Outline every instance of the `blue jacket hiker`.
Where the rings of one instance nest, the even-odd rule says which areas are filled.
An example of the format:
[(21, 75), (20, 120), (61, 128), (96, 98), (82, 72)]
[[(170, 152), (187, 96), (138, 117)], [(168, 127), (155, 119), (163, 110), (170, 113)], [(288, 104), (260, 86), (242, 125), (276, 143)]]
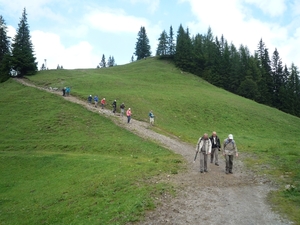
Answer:
[(98, 102), (99, 100), (97, 95), (95, 95), (94, 98), (94, 103), (96, 108), (97, 108)]
[(150, 123), (150, 125), (154, 125), (154, 117), (155, 117), (152, 111), (152, 109), (149, 113)]

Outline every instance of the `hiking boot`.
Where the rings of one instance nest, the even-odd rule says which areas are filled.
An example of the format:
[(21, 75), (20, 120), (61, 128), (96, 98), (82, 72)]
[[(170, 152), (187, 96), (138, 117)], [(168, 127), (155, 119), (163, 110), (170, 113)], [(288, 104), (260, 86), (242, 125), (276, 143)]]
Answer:
[(200, 173), (204, 173), (203, 172), (201, 169)]
[(219, 164), (217, 163), (214, 164), (217, 166), (219, 166)]
[(208, 170), (204, 170), (204, 172), (208, 172)]
[(233, 174), (233, 172), (231, 171), (228, 172), (231, 174)]

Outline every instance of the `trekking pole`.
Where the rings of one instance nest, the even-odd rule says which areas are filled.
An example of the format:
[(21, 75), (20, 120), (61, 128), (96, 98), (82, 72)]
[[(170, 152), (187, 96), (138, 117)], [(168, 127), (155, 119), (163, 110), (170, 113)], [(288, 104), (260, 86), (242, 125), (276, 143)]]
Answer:
[(196, 151), (196, 152), (193, 163), (195, 163), (197, 157), (198, 151)]

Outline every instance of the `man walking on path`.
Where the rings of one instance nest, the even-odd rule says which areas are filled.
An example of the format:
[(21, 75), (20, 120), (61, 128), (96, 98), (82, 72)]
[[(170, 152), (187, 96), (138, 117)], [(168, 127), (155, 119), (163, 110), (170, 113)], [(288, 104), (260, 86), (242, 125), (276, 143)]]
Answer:
[(94, 104), (97, 109), (98, 102), (99, 100), (97, 95), (95, 95), (94, 98)]
[(127, 122), (130, 123), (131, 117), (132, 112), (131, 114), (131, 108), (129, 108), (126, 113), (128, 121), (127, 119)]
[(123, 102), (120, 106), (121, 112), (121, 116), (123, 117), (125, 110), (125, 104)]
[(115, 114), (117, 106), (116, 100), (114, 100), (113, 104), (112, 102), (113, 110), (114, 115)]
[(101, 107), (103, 110), (106, 104), (106, 99), (104, 97), (101, 101)]
[(222, 146), (222, 150), (224, 157), (225, 155), (226, 162), (226, 166), (225, 168), (226, 174), (231, 173), (232, 175), (233, 161), (234, 154), (237, 158), (238, 156), (238, 152), (237, 147), (234, 140), (233, 139), (233, 135), (231, 134), (229, 134), (227, 139), (225, 139), (223, 144)]
[(65, 86), (62, 90), (63, 94), (64, 97), (66, 92), (66, 87)]
[(150, 125), (152, 125), (153, 127), (154, 123), (154, 115), (152, 111), (153, 110), (150, 110), (149, 115), (150, 121)]
[(92, 95), (89, 95), (87, 101), (88, 99), (88, 104), (91, 105), (92, 101)]
[(218, 153), (220, 150), (221, 146), (219, 137), (218, 137), (216, 132), (215, 131), (212, 133), (212, 137), (211, 135), (210, 140), (212, 144), (211, 161), (212, 164), (215, 159), (215, 165), (219, 166), (218, 161)]
[(66, 95), (66, 96), (70, 96), (70, 87), (67, 87), (65, 91)]
[(196, 153), (197, 151), (199, 155), (200, 153), (200, 171), (201, 173), (206, 172), (208, 172), (207, 165), (207, 160), (208, 156), (211, 152), (211, 142), (208, 136), (208, 134), (204, 133), (206, 134), (202, 135), (204, 136), (199, 138), (196, 148)]

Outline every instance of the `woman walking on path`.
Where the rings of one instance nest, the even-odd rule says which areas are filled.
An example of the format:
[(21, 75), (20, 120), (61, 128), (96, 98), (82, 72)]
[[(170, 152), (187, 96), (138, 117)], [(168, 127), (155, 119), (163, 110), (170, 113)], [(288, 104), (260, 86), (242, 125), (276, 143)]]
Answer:
[(129, 108), (126, 113), (128, 121), (127, 119), (127, 122), (130, 123), (131, 117), (132, 112), (131, 114), (131, 108)]

